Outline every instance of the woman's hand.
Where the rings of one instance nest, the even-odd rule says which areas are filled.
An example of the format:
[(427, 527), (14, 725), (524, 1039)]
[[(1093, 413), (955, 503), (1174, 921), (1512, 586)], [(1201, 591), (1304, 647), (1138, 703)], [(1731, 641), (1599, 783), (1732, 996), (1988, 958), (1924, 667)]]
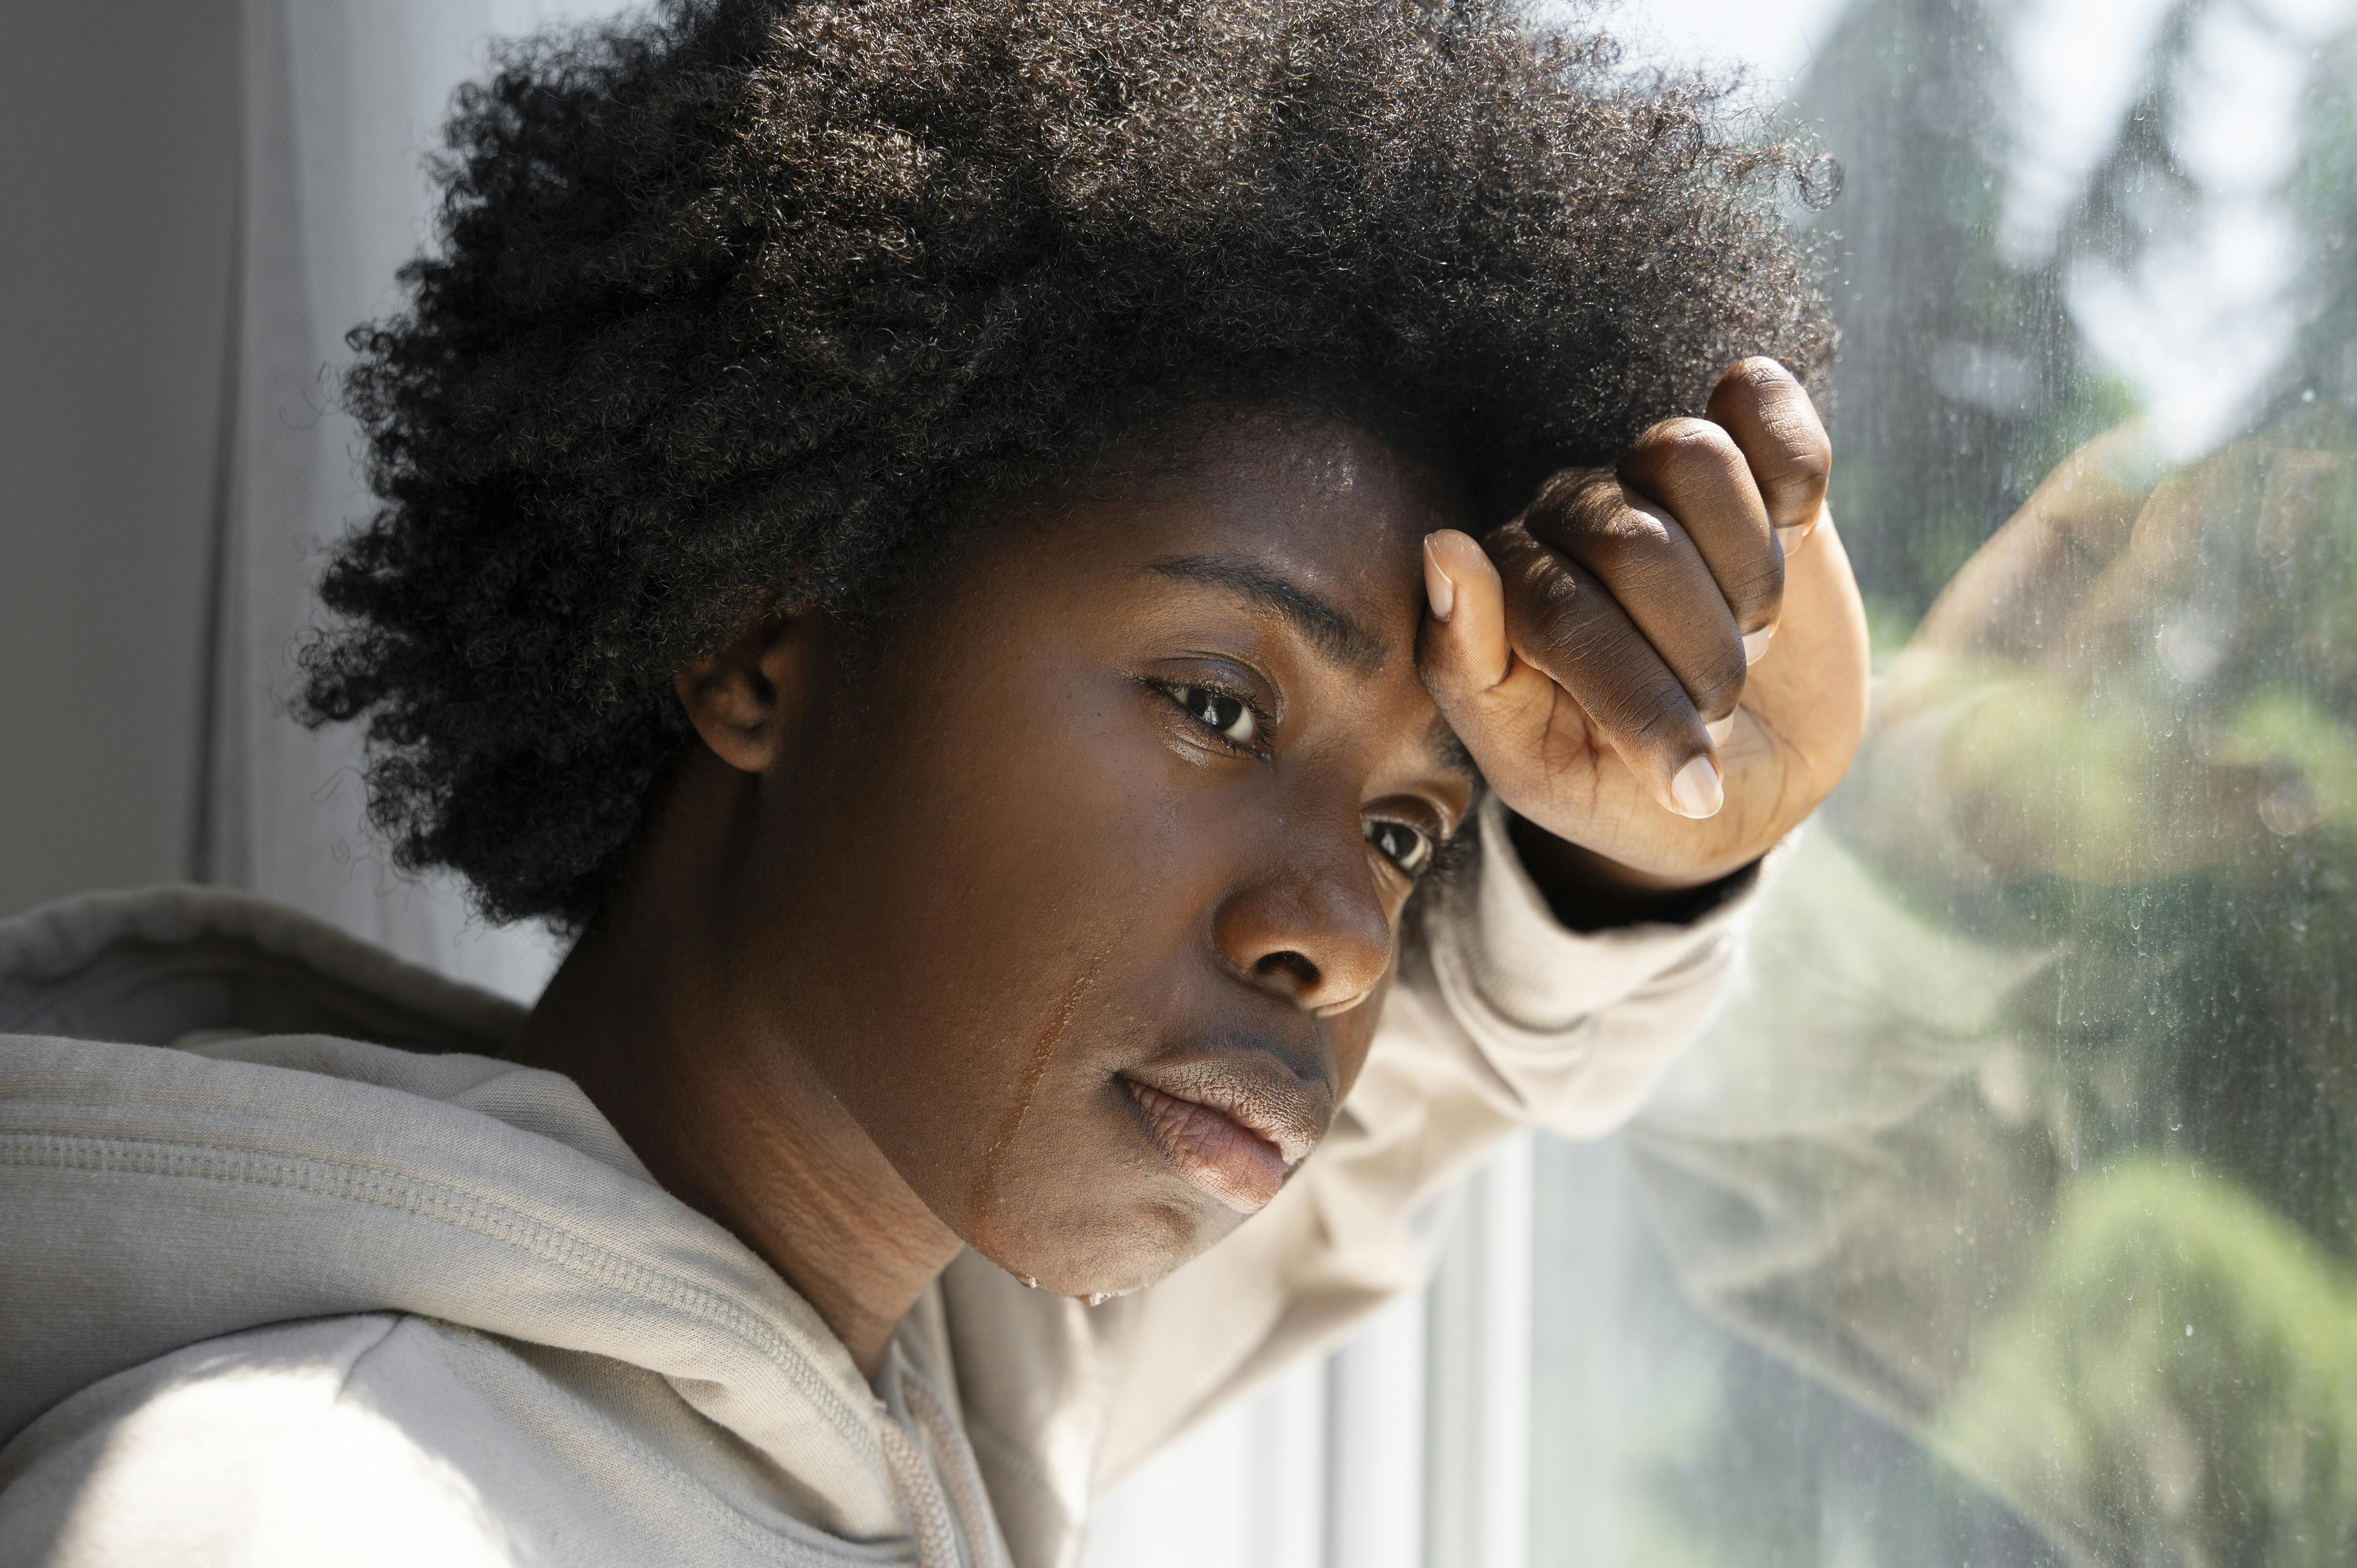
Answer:
[(1516, 840), (1543, 879), (1663, 893), (1711, 882), (1753, 861), (1811, 811), (1844, 773), (1857, 747), (1867, 713), (1868, 648), (1863, 611), (1841, 542), (1824, 507), (1830, 445), (1805, 391), (1774, 360), (1748, 360), (1728, 370), (1710, 396), (1705, 419), (1670, 419), (1644, 432), (1614, 469), (1568, 470), (1551, 478), (1521, 516), (1480, 542), (1456, 530), (1435, 532), (1425, 546), (1430, 609), (1419, 652), (1428, 689), (1503, 802), (1522, 819)]

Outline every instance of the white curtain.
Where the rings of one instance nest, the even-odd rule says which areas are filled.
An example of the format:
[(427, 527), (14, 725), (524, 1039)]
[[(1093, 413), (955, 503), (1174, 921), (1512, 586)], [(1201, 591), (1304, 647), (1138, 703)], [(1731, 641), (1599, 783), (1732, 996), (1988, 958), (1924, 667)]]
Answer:
[(232, 353), (216, 569), (216, 623), (199, 865), (201, 875), (291, 903), (413, 960), (522, 998), (537, 993), (559, 955), (550, 937), (533, 928), (493, 929), (472, 918), (451, 880), (401, 877), (365, 823), (360, 736), (347, 728), (313, 734), (287, 715), (299, 678), (295, 657), (318, 616), (314, 592), (328, 544), (371, 510), (359, 473), (359, 432), (335, 406), (348, 330), (399, 306), (395, 270), (430, 241), (432, 192), (425, 167), (455, 86), (488, 69), (490, 39), (620, 8), (543, 0), (245, 0), (242, 15), (243, 131)]

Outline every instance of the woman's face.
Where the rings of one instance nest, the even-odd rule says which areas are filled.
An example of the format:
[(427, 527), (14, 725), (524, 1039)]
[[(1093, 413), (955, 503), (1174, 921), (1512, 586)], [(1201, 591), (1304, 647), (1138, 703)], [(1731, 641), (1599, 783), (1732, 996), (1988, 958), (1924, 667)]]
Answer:
[(1225, 426), (1178, 472), (1068, 499), (1048, 523), (1006, 528), (919, 599), (861, 679), (813, 701), (803, 738), (761, 805), (743, 911), (780, 1030), (937, 1216), (1000, 1266), (1071, 1294), (1128, 1289), (1156, 1280), (1263, 1207), (1327, 1129), (1362, 1063), (1388, 983), (1400, 915), (1423, 864), (1465, 817), (1472, 783), (1415, 668), (1424, 534), (1462, 521), (1436, 488), (1374, 439), (1349, 428), (1261, 420)]

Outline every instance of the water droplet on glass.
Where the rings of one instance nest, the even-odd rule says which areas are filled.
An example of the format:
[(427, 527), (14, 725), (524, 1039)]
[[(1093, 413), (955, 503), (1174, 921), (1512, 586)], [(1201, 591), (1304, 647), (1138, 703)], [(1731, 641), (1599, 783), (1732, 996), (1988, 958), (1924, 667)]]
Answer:
[(2303, 778), (2296, 776), (2270, 785), (2261, 797), (2256, 810), (2265, 826), (2279, 837), (2292, 837), (2306, 833), (2322, 822), (2324, 813), (2315, 793)]
[(2179, 615), (2162, 627), (2156, 636), (2157, 651), (2163, 666), (2181, 685), (2200, 685), (2218, 666), (2226, 653), (2224, 629), (2215, 615), (2197, 607)]

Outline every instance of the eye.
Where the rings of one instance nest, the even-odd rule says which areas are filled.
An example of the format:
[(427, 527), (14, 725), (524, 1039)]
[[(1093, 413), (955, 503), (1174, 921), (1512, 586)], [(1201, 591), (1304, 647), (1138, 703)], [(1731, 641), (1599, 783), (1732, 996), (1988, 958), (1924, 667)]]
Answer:
[(1372, 820), (1365, 824), (1363, 832), (1366, 841), (1404, 874), (1412, 878), (1418, 876), (1429, 866), (1434, 855), (1434, 842), (1426, 833), (1408, 824), (1393, 821)]
[(1247, 749), (1256, 745), (1260, 729), (1256, 714), (1245, 702), (1230, 693), (1200, 686), (1173, 685), (1166, 688), (1173, 699), (1201, 725), (1216, 733), (1230, 745)]

